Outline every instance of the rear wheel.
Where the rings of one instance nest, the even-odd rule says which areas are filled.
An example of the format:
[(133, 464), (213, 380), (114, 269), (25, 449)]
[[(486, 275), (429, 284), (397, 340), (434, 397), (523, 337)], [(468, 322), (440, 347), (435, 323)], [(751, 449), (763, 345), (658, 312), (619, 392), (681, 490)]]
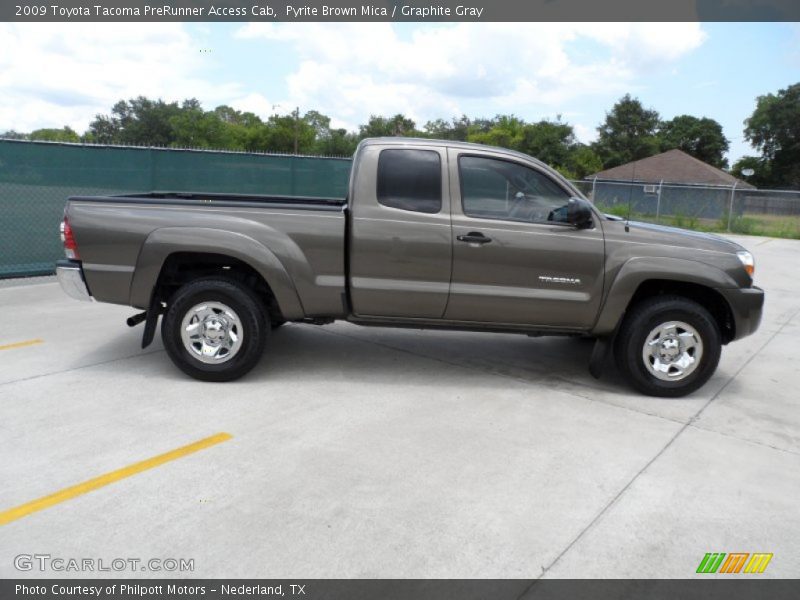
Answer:
[(619, 370), (637, 390), (649, 395), (664, 397), (679, 397), (689, 394), (704, 385), (716, 370), (721, 352), (721, 337), (717, 323), (705, 308), (696, 302), (677, 296), (659, 296), (645, 300), (634, 306), (626, 317), (616, 337), (615, 356)]
[(227, 381), (239, 378), (252, 369), (261, 357), (270, 327), (268, 315), (261, 302), (251, 290), (235, 281), (223, 279), (201, 279), (182, 286), (171, 299), (162, 323), (162, 336), (166, 351), (176, 366), (192, 377), (206, 381)]

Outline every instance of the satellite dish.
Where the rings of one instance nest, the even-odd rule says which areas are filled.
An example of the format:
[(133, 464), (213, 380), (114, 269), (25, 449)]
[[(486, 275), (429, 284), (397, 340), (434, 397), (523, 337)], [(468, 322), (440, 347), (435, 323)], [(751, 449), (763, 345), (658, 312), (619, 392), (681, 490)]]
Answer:
[(748, 177), (753, 175), (755, 171), (751, 168), (746, 168), (741, 171), (742, 176)]

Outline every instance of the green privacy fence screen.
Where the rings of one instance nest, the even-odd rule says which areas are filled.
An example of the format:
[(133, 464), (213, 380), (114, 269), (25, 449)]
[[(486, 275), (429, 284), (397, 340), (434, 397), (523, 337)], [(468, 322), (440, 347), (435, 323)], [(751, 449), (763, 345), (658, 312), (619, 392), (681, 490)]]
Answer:
[(345, 198), (351, 163), (350, 159), (256, 154), (231, 152), (100, 146), (0, 140), (0, 278), (36, 275), (52, 273), (55, 261), (63, 256), (58, 230), (66, 198), (72, 195), (99, 195), (159, 191), (178, 191), (290, 195)]

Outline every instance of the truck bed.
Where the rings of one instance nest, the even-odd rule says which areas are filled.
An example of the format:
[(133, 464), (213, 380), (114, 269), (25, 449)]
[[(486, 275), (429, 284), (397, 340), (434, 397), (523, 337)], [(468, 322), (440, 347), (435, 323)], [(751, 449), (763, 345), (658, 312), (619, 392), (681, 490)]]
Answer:
[(108, 196), (73, 196), (68, 199), (66, 215), (76, 238), (87, 284), (96, 300), (144, 308), (148, 306), (151, 291), (163, 265), (175, 253), (216, 254), (239, 259), (263, 275), (285, 301), (287, 319), (339, 316), (345, 312), (345, 199), (273, 195), (256, 195), (157, 191), (148, 193)]

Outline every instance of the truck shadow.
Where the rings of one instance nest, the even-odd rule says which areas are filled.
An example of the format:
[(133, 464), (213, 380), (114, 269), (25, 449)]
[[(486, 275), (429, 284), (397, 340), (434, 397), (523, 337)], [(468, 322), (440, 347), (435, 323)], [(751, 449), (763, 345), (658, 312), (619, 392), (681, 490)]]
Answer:
[(492, 387), (502, 386), (502, 380), (545, 385), (547, 389), (568, 391), (589, 397), (598, 393), (631, 394), (609, 359), (603, 378), (597, 381), (587, 371), (593, 344), (591, 339), (554, 337), (532, 338), (522, 335), (362, 327), (345, 323), (325, 327), (289, 324), (273, 332), (262, 361), (247, 377), (248, 381), (281, 382), (293, 381), (352, 382), (416, 386), (464, 384)]
[[(262, 361), (243, 379), (241, 383), (280, 384), (312, 383), (331, 384), (352, 383), (414, 387), (452, 387), (460, 392), (466, 384), (473, 389), (496, 389), (505, 385), (533, 384), (532, 391), (557, 390), (593, 399), (605, 394), (637, 396), (624, 382), (609, 359), (603, 377), (597, 381), (587, 371), (594, 340), (578, 338), (554, 337), (531, 338), (523, 335), (362, 327), (345, 322), (323, 327), (295, 324), (288, 324), (272, 332)], [(143, 357), (148, 363), (146, 368), (151, 376), (175, 381), (188, 380), (166, 357), (159, 334), (146, 350), (140, 349), (141, 327), (114, 337), (88, 354), (80, 357), (80, 363), (100, 364)], [(157, 358), (144, 358), (156, 354)]]
[(157, 334), (152, 344), (146, 349), (141, 349), (142, 326), (135, 328), (121, 327), (118, 333), (100, 344), (93, 345), (90, 351), (75, 355), (71, 368), (77, 368), (92, 365), (97, 365), (135, 358), (163, 350), (160, 334)]

